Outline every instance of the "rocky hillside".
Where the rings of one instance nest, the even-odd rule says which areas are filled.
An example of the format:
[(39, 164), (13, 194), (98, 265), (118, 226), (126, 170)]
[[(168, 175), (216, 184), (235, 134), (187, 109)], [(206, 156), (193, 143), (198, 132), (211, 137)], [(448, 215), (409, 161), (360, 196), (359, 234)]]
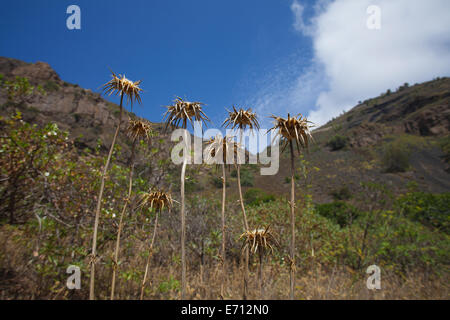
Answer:
[[(314, 131), (315, 142), (305, 157), (309, 168), (318, 168), (310, 171), (308, 182), (315, 202), (330, 202), (342, 193), (350, 197), (360, 190), (360, 182), (369, 181), (388, 184), (395, 192), (402, 192), (410, 182), (416, 182), (420, 190), (434, 192), (445, 192), (450, 190), (449, 158), (450, 102), (450, 78), (443, 78), (411, 86), (405, 84), (394, 92), (388, 91), (378, 97), (362, 102), (349, 111)], [(39, 62), (32, 64), (13, 59), (0, 57), (0, 73), (7, 79), (13, 79), (17, 76), (28, 78), (32, 85), (41, 85), (46, 93), (30, 95), (19, 107), (26, 121), (41, 124), (55, 121), (63, 130), (68, 130), (80, 149), (94, 149), (99, 139), (104, 150), (108, 148), (117, 120), (119, 109), (117, 105), (104, 99), (97, 93), (63, 81), (47, 63)], [(250, 166), (245, 169), (246, 181), (244, 192), (250, 188), (258, 188), (269, 194), (284, 195), (289, 193), (289, 177), (288, 154), (283, 154), (280, 170), (276, 176), (260, 176), (257, 168)], [(217, 173), (206, 166), (190, 166), (192, 191), (209, 194), (218, 193)], [(6, 91), (0, 93), (0, 115), (10, 115), (18, 105), (8, 103)], [(162, 135), (158, 138), (165, 146), (161, 150), (170, 151), (168, 135), (162, 134), (162, 124), (154, 124), (154, 128)], [(129, 144), (123, 134), (119, 142), (126, 154)], [(229, 178), (230, 184), (235, 183), (232, 170)], [(299, 174), (299, 185), (305, 185)], [(230, 188), (231, 196), (236, 189)], [(302, 163), (298, 159), (297, 168)]]
[[(26, 77), (33, 86), (41, 86), (46, 93), (29, 95), (19, 108), (23, 113), (25, 121), (41, 124), (49, 122), (56, 122), (61, 129), (69, 131), (72, 138), (76, 138), (76, 143), (79, 148), (85, 148), (94, 149), (97, 145), (97, 140), (101, 140), (103, 149), (107, 150), (115, 127), (118, 122), (119, 106), (102, 98), (100, 94), (93, 92), (89, 89), (84, 89), (75, 84), (71, 84), (62, 80), (49, 64), (44, 62), (28, 63), (15, 59), (0, 57), (0, 73), (8, 80), (12, 80), (16, 77)], [(2, 91), (0, 95), (1, 115), (10, 115), (17, 106), (11, 107), (8, 103), (6, 92)], [(129, 146), (121, 138), (119, 142), (126, 152)], [(156, 130), (162, 129), (159, 124), (153, 124)], [(127, 112), (128, 116), (133, 117), (136, 115)]]

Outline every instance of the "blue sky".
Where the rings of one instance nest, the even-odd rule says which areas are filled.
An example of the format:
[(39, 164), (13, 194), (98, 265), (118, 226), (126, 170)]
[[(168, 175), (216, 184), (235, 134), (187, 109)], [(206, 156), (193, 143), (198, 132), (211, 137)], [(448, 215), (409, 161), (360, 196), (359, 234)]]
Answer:
[[(226, 116), (225, 108), (235, 104), (257, 110), (263, 126), (270, 127), (270, 114), (282, 115), (302, 113), (319, 125), (356, 105), (358, 101), (376, 96), (388, 89), (394, 90), (405, 82), (412, 84), (450, 75), (450, 1), (446, 0), (229, 0), (130, 0), (126, 1), (108, 0), (16, 0), (2, 3), (0, 15), (0, 55), (32, 62), (47, 61), (64, 80), (98, 92), (101, 85), (109, 80), (109, 67), (117, 73), (123, 73), (131, 80), (142, 80), (142, 105), (134, 108), (135, 113), (152, 121), (161, 122), (164, 106), (171, 103), (176, 95), (206, 103), (205, 111), (217, 128)], [(81, 30), (66, 29), (67, 6), (77, 4), (81, 9)], [(375, 30), (367, 27), (370, 5), (379, 8), (380, 28)]]
[[(142, 79), (142, 87), (145, 91), (142, 95), (143, 105), (132, 108), (137, 114), (157, 122), (162, 120), (163, 106), (171, 103), (175, 95), (207, 103), (205, 110), (215, 124), (220, 125), (226, 115), (225, 107), (229, 107), (233, 104), (243, 105), (247, 102), (249, 89), (258, 78), (263, 78), (277, 62), (301, 51), (304, 55), (304, 65), (308, 64), (311, 54), (311, 40), (299, 35), (292, 26), (293, 18), (290, 8), (290, 1), (277, 0), (215, 1), (208, 0), (176, 1), (155, 1), (139, 0), (117, 1), (112, 0), (68, 1), (53, 0), (35, 1), (16, 0), (3, 3), (0, 15), (1, 26), (0, 55), (24, 60), (28, 62), (45, 61), (53, 67), (63, 80), (97, 91), (99, 86), (110, 79), (109, 68), (118, 73), (123, 73), (132, 80)], [(73, 3), (81, 8), (81, 30), (67, 30), (66, 25), (66, 8)]]

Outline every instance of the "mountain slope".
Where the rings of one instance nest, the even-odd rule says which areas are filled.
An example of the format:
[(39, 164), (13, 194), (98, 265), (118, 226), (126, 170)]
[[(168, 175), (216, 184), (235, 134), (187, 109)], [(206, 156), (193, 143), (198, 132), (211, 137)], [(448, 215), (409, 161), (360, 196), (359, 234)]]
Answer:
[[(395, 92), (387, 92), (375, 98), (364, 101), (324, 126), (314, 131), (315, 142), (305, 156), (309, 169), (317, 166), (318, 170), (310, 170), (308, 181), (314, 201), (325, 202), (333, 200), (333, 195), (346, 187), (352, 195), (359, 191), (361, 182), (369, 181), (388, 184), (395, 192), (403, 192), (409, 182), (416, 182), (421, 190), (435, 192), (444, 192), (450, 190), (448, 167), (441, 145), (447, 140), (450, 128), (450, 78), (442, 78), (409, 87), (404, 85)], [(31, 64), (13, 59), (0, 57), (0, 73), (7, 79), (12, 79), (17, 76), (27, 77), (33, 85), (41, 85), (46, 91), (46, 95), (31, 95), (19, 107), (26, 121), (41, 124), (55, 121), (63, 130), (68, 130), (80, 149), (87, 148), (94, 151), (100, 138), (102, 150), (107, 150), (118, 119), (118, 106), (104, 99), (97, 93), (63, 81), (48, 64), (41, 62)], [(286, 153), (281, 156), (280, 171), (274, 176), (260, 176), (258, 166), (248, 166), (247, 173), (249, 180), (243, 191), (255, 187), (276, 195), (289, 194), (289, 184), (286, 179), (290, 176), (288, 163), (289, 155)], [(190, 170), (193, 192), (208, 194), (217, 194), (215, 187), (216, 172), (209, 167), (203, 166), (191, 166)], [(408, 164), (403, 172), (387, 172), (384, 159), (386, 152), (391, 146), (404, 146)], [(163, 157), (168, 158), (171, 144), (168, 134), (162, 134), (162, 124), (153, 124), (154, 128), (160, 134), (159, 139), (162, 144), (160, 149), (164, 151)], [(8, 104), (6, 92), (0, 92), (0, 115), (10, 115), (18, 106)], [(130, 144), (122, 133), (118, 142), (127, 156)], [(236, 183), (235, 177), (229, 175), (230, 184)], [(237, 196), (234, 188), (230, 188), (230, 196)], [(173, 181), (177, 180), (178, 170), (174, 170)], [(299, 186), (306, 183), (299, 178)], [(341, 145), (335, 145), (336, 140), (341, 141)], [(297, 169), (302, 162), (297, 160)]]

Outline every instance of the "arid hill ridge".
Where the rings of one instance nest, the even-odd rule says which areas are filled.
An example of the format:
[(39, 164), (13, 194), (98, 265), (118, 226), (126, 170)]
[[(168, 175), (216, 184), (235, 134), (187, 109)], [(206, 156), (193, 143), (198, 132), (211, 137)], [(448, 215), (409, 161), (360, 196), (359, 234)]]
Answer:
[[(312, 172), (310, 177), (311, 191), (315, 201), (324, 202), (332, 200), (331, 194), (344, 186), (354, 192), (358, 191), (360, 182), (367, 181), (386, 183), (397, 191), (404, 190), (407, 183), (413, 181), (418, 183), (420, 189), (432, 192), (445, 192), (450, 190), (450, 176), (441, 143), (450, 133), (450, 78), (446, 77), (411, 86), (404, 85), (394, 92), (389, 91), (377, 97), (360, 103), (352, 109), (314, 131), (315, 142), (305, 157), (311, 167), (317, 167), (320, 171)], [(72, 138), (77, 138), (77, 147), (95, 149), (98, 139), (102, 141), (103, 149), (107, 150), (117, 122), (119, 110), (117, 105), (106, 100), (100, 94), (63, 81), (53, 69), (45, 62), (28, 63), (15, 59), (0, 57), (0, 73), (10, 80), (18, 76), (27, 77), (33, 85), (41, 85), (46, 91), (46, 95), (30, 95), (19, 108), (26, 121), (41, 124), (55, 121), (61, 128), (70, 132)], [(287, 161), (287, 155), (282, 155), (280, 169), (276, 176), (259, 176), (259, 170), (248, 169), (253, 181), (244, 190), (255, 187), (276, 195), (287, 195), (289, 186), (285, 179), (289, 176), (288, 166), (283, 165), (283, 161)], [(408, 145), (410, 165), (406, 172), (390, 173), (386, 172), (382, 164), (383, 153), (387, 145), (400, 139), (405, 139)], [(216, 192), (212, 181), (216, 174), (207, 167), (202, 166), (193, 174), (198, 185), (195, 191), (207, 193)], [(8, 104), (6, 92), (0, 92), (0, 115), (10, 115), (17, 107)], [(337, 136), (342, 136), (346, 142), (343, 146), (334, 150), (330, 145), (330, 140)], [(126, 153), (129, 148), (129, 144), (123, 133), (119, 143)], [(168, 152), (170, 143), (167, 135), (163, 134), (158, 139), (164, 139), (167, 147), (161, 148)], [(153, 123), (154, 128), (162, 134), (162, 124)]]

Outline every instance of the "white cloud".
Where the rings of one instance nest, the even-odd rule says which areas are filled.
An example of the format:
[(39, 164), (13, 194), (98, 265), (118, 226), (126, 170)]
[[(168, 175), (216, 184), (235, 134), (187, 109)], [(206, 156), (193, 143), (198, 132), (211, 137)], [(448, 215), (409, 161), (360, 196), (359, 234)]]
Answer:
[[(322, 124), (345, 109), (351, 108), (359, 100), (375, 96), (389, 88), (393, 89), (405, 82), (415, 83), (429, 80), (437, 76), (448, 75), (450, 71), (450, 2), (446, 0), (431, 0), (427, 1), (417, 0), (380, 0), (376, 1), (366, 0), (336, 0), (328, 5), (314, 21), (314, 25), (308, 28), (314, 28), (313, 38), (315, 55), (318, 62), (322, 64), (329, 82), (329, 90), (320, 93), (316, 103), (317, 109), (310, 112), (309, 117), (316, 122)], [(381, 30), (369, 30), (365, 24), (369, 16), (366, 12), (368, 5), (378, 5), (381, 10)]]
[[(450, 69), (450, 0), (320, 0), (315, 3), (313, 16), (305, 18), (305, 8), (299, 0), (294, 0), (290, 7), (294, 17), (293, 28), (304, 36), (311, 37), (313, 43), (314, 57), (309, 68), (296, 68), (296, 62), (292, 61), (272, 73), (268, 80), (269, 85), (261, 89), (256, 97), (251, 100), (259, 113), (276, 110), (277, 114), (303, 112), (314, 122), (321, 125), (340, 113), (353, 107), (358, 101), (376, 96), (388, 89), (395, 89), (405, 82), (414, 83), (430, 80), (437, 76), (449, 76)], [(366, 11), (370, 5), (378, 5), (381, 10), (381, 30), (368, 30), (366, 23), (369, 16)], [(295, 76), (283, 77), (283, 72), (291, 72), (296, 71)]]

